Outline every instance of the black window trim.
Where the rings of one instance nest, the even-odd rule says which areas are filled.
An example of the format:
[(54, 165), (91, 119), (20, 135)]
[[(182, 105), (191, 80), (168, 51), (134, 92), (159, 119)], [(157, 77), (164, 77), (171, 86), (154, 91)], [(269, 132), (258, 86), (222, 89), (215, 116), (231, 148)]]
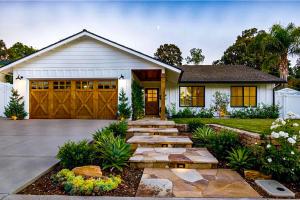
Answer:
[[(241, 86), (235, 85), (237, 86), (231, 86), (230, 91), (230, 107), (235, 108), (242, 108), (255, 107), (256, 109), (257, 105), (257, 86), (249, 85), (239, 85)], [(255, 87), (256, 89), (256, 95), (255, 93), (256, 102), (255, 106), (245, 106), (244, 103), (244, 87)], [(235, 87), (242, 87), (242, 97), (243, 99), (242, 104), (244, 105), (240, 106), (232, 106), (231, 97), (232, 99), (232, 88), (234, 88)]]
[[(179, 107), (185, 107), (200, 108), (204, 108), (205, 106), (205, 86), (201, 85), (199, 86), (179, 86)], [(181, 100), (180, 95), (181, 87), (192, 87), (190, 88), (195, 87), (202, 87), (203, 89), (203, 95), (204, 93), (203, 98), (203, 102), (204, 102), (203, 106), (185, 106), (181, 105), (181, 103), (180, 98)]]

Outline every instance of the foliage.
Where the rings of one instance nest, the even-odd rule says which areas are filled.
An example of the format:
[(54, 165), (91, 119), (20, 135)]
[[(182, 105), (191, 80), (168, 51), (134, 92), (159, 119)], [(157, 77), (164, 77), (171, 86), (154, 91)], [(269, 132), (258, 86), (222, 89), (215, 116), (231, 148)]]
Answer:
[(242, 172), (246, 169), (250, 169), (253, 165), (253, 163), (255, 159), (248, 148), (244, 147), (240, 147), (236, 149), (232, 149), (232, 151), (230, 151), (228, 157), (227, 155), (228, 164), (232, 169), (237, 171)]
[(102, 130), (97, 130), (93, 135), (93, 140), (96, 141), (103, 143), (104, 143), (108, 140), (112, 138), (114, 135), (113, 131), (112, 130), (107, 128), (103, 128)]
[(227, 94), (219, 92), (218, 90), (213, 96), (214, 97), (213, 102), (214, 106), (213, 107), (214, 111), (219, 112), (223, 112), (225, 115), (227, 112), (227, 108), (229, 104), (229, 96)]
[(154, 55), (155, 58), (167, 64), (175, 66), (181, 66), (183, 58), (182, 57), (182, 53), (178, 47), (174, 44), (162, 44), (164, 45), (160, 45), (160, 47), (159, 47)]
[(133, 81), (132, 84), (132, 119), (135, 120), (140, 119), (144, 117), (144, 96), (142, 88), (138, 83), (137, 81)]
[(5, 74), (5, 75), (4, 79), (5, 77), (5, 82), (8, 83), (13, 84), (13, 74), (11, 73)]
[(177, 113), (175, 106), (173, 107), (171, 107), (171, 114), (172, 118), (205, 118), (212, 118), (214, 115), (213, 111), (210, 107), (210, 109), (204, 109), (206, 108), (199, 109), (199, 111), (194, 110), (188, 107), (184, 107), (186, 108), (179, 110)]
[(213, 118), (214, 116), (214, 114), (213, 109), (209, 108), (209, 109), (202, 108), (204, 109), (200, 109), (196, 114), (196, 117), (201, 118)]
[(119, 100), (118, 111), (118, 115), (121, 119), (121, 120), (130, 118), (131, 114), (131, 109), (129, 105), (128, 104), (128, 98), (126, 96), (124, 89), (122, 88), (119, 95)]
[(279, 24), (275, 24), (271, 27), (270, 32), (265, 41), (265, 49), (275, 55), (279, 58), (279, 65), (280, 77), (285, 80), (287, 80), (288, 76), (288, 69), (289, 63), (288, 56), (291, 55), (300, 55), (300, 27), (296, 27), (292, 22), (285, 27)]
[(207, 126), (203, 126), (198, 128), (193, 132), (192, 136), (193, 144), (198, 147), (206, 147), (209, 143), (210, 137), (213, 137), (216, 133), (213, 129)]
[(12, 92), (9, 103), (6, 107), (5, 105), (5, 111), (4, 113), (6, 117), (10, 118), (13, 116), (17, 116), (17, 119), (23, 119), (27, 116), (27, 112), (25, 111), (23, 97), (20, 96), (17, 90), (13, 89), (11, 90), (11, 94)]
[(56, 157), (60, 160), (61, 165), (65, 168), (71, 169), (75, 167), (91, 164), (93, 162), (94, 158), (94, 150), (93, 146), (89, 144), (87, 140), (82, 140), (78, 142), (70, 141), (66, 142), (63, 146), (59, 147), (59, 149), (58, 153)]
[(190, 56), (186, 56), (188, 57), (185, 59), (187, 63), (188, 64), (193, 63), (191, 64), (195, 64), (197, 65), (203, 62), (205, 58), (205, 57), (202, 53), (202, 49), (196, 48), (192, 48), (190, 51), (191, 58)]
[(96, 152), (96, 158), (100, 160), (101, 162), (102, 168), (105, 169), (109, 168), (112, 170), (116, 169), (120, 171), (122, 171), (123, 166), (127, 166), (127, 162), (130, 157), (132, 153), (130, 144), (126, 143), (125, 139), (120, 138), (119, 136), (115, 137), (112, 133), (106, 132), (104, 133), (106, 134), (97, 134), (97, 137), (93, 137), (97, 139), (95, 142)]
[(255, 108), (251, 107), (233, 110), (230, 114), (231, 119), (232, 118), (251, 119), (257, 118), (262, 119), (270, 118), (273, 119), (277, 118), (279, 115), (279, 105), (272, 105), (260, 104), (262, 105), (257, 105), (259, 106)]
[(32, 47), (30, 45), (30, 47), (21, 43), (22, 42), (18, 42), (16, 43), (8, 49), (8, 59), (12, 61), (15, 60), (16, 60), (31, 54), (37, 51)]
[(63, 169), (56, 174), (52, 176), (51, 177), (52, 182), (58, 185), (63, 188), (65, 192), (71, 195), (101, 195), (101, 192), (104, 192), (113, 190), (117, 188), (122, 181), (122, 179), (118, 176), (114, 176), (97, 178), (93, 178), (85, 179), (81, 176), (75, 176), (74, 172), (71, 171), (67, 169)]
[(8, 56), (8, 53), (6, 45), (4, 41), (2, 40), (0, 40), (0, 61), (7, 60)]
[(260, 31), (255, 28), (251, 28), (243, 31), (242, 34), (238, 36), (234, 44), (227, 48), (223, 55), (221, 59), (214, 62), (213, 64), (237, 65), (245, 65), (256, 69), (265, 71), (274, 75), (278, 74), (277, 64), (278, 66), (278, 56), (275, 55), (268, 51), (264, 47), (264, 42), (270, 33), (264, 32), (266, 31), (260, 30)]
[(121, 121), (119, 122), (115, 122), (110, 124), (107, 128), (108, 129), (112, 131), (113, 132), (115, 136), (125, 137), (127, 132), (128, 127), (128, 123), (125, 121)]
[(188, 123), (188, 125), (190, 132), (194, 132), (196, 129), (201, 128), (205, 125), (204, 124), (198, 120), (190, 120)]
[(239, 140), (238, 134), (232, 131), (222, 129), (219, 133), (212, 135), (209, 136), (209, 141), (207, 145), (207, 148), (213, 152), (213, 153), (218, 159), (223, 160), (228, 156), (228, 151), (229, 151), (238, 147), (240, 147), (241, 144)]
[(275, 120), (270, 128), (272, 131), (271, 135), (272, 139), (269, 143), (264, 146), (264, 158), (262, 162), (261, 170), (266, 173), (272, 175), (272, 177), (278, 180), (290, 182), (291, 181), (295, 182), (299, 181), (300, 167), (300, 153), (298, 148), (299, 144), (299, 124), (292, 121), (296, 114), (291, 113), (290, 112), (285, 120), (279, 118)]

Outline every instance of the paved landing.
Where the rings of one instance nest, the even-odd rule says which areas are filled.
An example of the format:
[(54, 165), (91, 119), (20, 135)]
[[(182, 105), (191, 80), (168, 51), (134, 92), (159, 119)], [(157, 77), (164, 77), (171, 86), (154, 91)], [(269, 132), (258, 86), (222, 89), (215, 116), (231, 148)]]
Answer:
[(153, 134), (151, 135), (156, 134), (166, 134), (166, 135), (168, 134), (173, 135), (173, 134), (177, 135), (178, 133), (178, 129), (176, 128), (141, 128), (137, 127), (139, 128), (130, 128), (126, 131), (129, 133), (135, 134), (138, 133), (144, 133)]
[(206, 169), (202, 170), (196, 169), (167, 169), (149, 168), (145, 168), (136, 196), (139, 197), (184, 197), (188, 198), (199, 197), (242, 198), (257, 198), (261, 196), (237, 173), (228, 169)]
[(205, 148), (160, 148), (142, 147), (138, 147), (133, 155), (129, 160), (130, 166), (138, 168), (148, 167), (159, 168), (211, 168), (215, 166), (218, 162), (216, 158)]
[(20, 121), (0, 120), (0, 183), (0, 193), (11, 193), (18, 189), (25, 184), (29, 182), (52, 166), (57, 163), (56, 155), (58, 150), (58, 147), (68, 140), (73, 140), (77, 141), (85, 138), (90, 140), (94, 131), (108, 125), (112, 121), (100, 120), (26, 120)]
[(156, 144), (185, 144), (192, 145), (192, 143), (193, 143), (189, 137), (185, 136), (159, 136), (156, 135), (152, 136), (134, 136), (128, 140), (127, 139), (127, 143), (134, 144), (143, 144), (147, 145)]
[(150, 118), (144, 118), (144, 119), (133, 121), (129, 121), (128, 124), (129, 127), (161, 127), (159, 128), (173, 127), (175, 126), (175, 122), (173, 121), (162, 120)]

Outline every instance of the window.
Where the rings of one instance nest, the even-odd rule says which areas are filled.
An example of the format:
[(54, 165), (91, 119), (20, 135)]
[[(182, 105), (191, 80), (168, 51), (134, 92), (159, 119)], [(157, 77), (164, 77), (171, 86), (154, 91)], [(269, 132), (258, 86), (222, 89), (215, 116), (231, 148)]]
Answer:
[(32, 81), (31, 84), (31, 89), (43, 89), (41, 90), (45, 89), (48, 89), (49, 87), (49, 82), (47, 81)]
[(104, 80), (98, 82), (98, 89), (116, 89), (117, 87), (117, 81), (114, 80), (110, 81), (102, 81)]
[(250, 107), (248, 106), (256, 107), (257, 103), (257, 97), (256, 92), (257, 94), (257, 90), (256, 86), (235, 86), (231, 87), (231, 107)]
[(76, 89), (93, 89), (93, 81), (76, 81)]
[(71, 87), (71, 81), (54, 81), (53, 83), (53, 87), (55, 90), (64, 89), (70, 89)]
[(148, 89), (147, 92), (147, 102), (157, 102), (158, 97), (157, 90), (158, 89)]
[(204, 86), (194, 87), (190, 87), (180, 87), (180, 106), (183, 107), (204, 107), (205, 105), (205, 90)]

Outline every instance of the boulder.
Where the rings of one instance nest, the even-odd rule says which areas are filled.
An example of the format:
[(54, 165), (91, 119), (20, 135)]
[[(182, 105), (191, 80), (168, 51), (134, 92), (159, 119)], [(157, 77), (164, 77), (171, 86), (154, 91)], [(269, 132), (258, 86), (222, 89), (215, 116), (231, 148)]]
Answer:
[(93, 177), (97, 178), (102, 177), (102, 172), (100, 167), (99, 166), (91, 165), (87, 165), (89, 166), (84, 166), (73, 168), (72, 170), (76, 176), (79, 175), (83, 176), (84, 177)]

